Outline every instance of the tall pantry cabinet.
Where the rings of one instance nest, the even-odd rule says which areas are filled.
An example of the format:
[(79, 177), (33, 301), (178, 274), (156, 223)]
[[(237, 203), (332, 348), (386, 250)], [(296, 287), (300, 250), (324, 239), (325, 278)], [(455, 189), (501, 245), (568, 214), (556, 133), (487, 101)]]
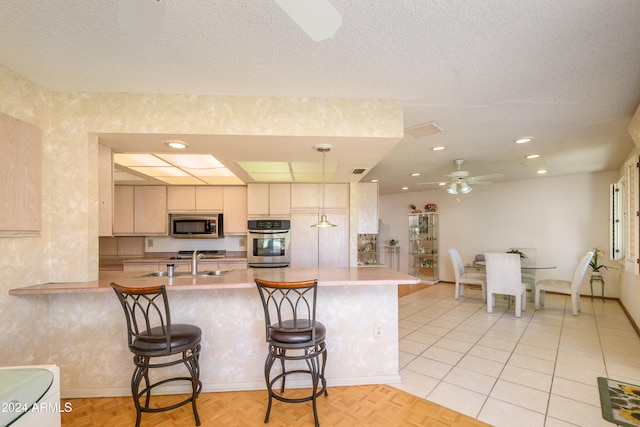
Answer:
[(439, 282), (438, 261), (438, 213), (418, 213), (409, 215), (409, 275), (420, 278), (423, 283), (432, 284)]

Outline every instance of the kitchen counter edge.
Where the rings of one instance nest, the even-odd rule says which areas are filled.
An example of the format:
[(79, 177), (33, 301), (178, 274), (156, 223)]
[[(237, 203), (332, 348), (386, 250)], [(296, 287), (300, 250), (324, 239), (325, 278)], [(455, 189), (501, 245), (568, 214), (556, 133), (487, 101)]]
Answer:
[(8, 290), (10, 295), (38, 295), (55, 294), (111, 292), (110, 282), (115, 282), (124, 286), (149, 286), (166, 285), (169, 290), (205, 290), (247, 288), (255, 287), (255, 278), (276, 281), (293, 281), (318, 279), (319, 286), (346, 286), (414, 284), (420, 283), (420, 279), (385, 267), (371, 268), (353, 267), (349, 268), (300, 269), (290, 268), (244, 269), (234, 270), (223, 276), (183, 276), (170, 278), (166, 277), (138, 277), (144, 272), (101, 271), (98, 280), (86, 282), (72, 282), (48, 283), (12, 289)]

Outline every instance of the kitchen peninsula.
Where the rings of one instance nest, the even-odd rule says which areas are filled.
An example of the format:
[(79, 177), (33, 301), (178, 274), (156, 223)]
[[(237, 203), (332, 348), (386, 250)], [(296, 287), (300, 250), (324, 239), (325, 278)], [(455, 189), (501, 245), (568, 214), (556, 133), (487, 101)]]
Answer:
[[(173, 322), (197, 324), (202, 330), (201, 376), (204, 391), (222, 391), (264, 389), (263, 365), (267, 347), (265, 342), (264, 317), (254, 282), (255, 277), (271, 280), (291, 281), (318, 278), (318, 317), (327, 328), (328, 361), (326, 374), (330, 386), (399, 382), (398, 349), (398, 307), (397, 284), (418, 284), (417, 278), (384, 267), (354, 268), (298, 269), (286, 268), (234, 270), (220, 276), (140, 277), (143, 272), (102, 271), (99, 280), (81, 283), (51, 283), (12, 289), (8, 293), (15, 298), (47, 298), (49, 307), (48, 320), (52, 330), (48, 340), (50, 362), (60, 366), (62, 398), (130, 395), (131, 356), (127, 348), (123, 312), (109, 284), (114, 281), (122, 285), (149, 286), (167, 284)], [(183, 389), (168, 389), (177, 393)]]

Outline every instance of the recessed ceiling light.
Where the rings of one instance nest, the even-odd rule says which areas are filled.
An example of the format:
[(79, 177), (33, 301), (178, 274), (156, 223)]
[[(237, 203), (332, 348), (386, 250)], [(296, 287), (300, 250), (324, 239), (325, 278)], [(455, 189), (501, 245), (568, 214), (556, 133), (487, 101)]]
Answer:
[(443, 186), (447, 185), (447, 182), (442, 182), (438, 183), (439, 186)]
[(539, 170), (538, 169), (537, 174), (543, 174), (547, 173), (547, 170), (543, 169)]
[(165, 141), (165, 144), (172, 148), (177, 149), (185, 149), (188, 145), (188, 144), (182, 141), (178, 140), (169, 140)]
[(538, 154), (531, 154), (524, 157), (527, 159), (533, 159), (538, 158), (541, 156)]
[(516, 138), (515, 143), (520, 144), (531, 142), (533, 139), (533, 137), (523, 137), (518, 139), (517, 140)]
[(377, 179), (371, 179), (371, 181), (369, 182), (376, 183), (380, 181)]
[(402, 187), (402, 190), (407, 190), (410, 188), (406, 187)]
[(436, 146), (438, 147), (434, 147), (433, 146), (432, 151), (440, 151), (445, 149), (445, 147), (443, 146)]
[(411, 173), (411, 176), (414, 177), (420, 176), (420, 173)]

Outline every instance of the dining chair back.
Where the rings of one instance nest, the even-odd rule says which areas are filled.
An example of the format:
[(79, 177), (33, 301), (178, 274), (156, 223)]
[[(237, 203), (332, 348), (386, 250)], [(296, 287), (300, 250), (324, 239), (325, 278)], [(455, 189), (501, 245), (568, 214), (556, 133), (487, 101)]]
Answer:
[(570, 295), (572, 302), (572, 314), (577, 316), (580, 310), (580, 288), (590, 262), (595, 252), (589, 250), (580, 260), (576, 265), (571, 276), (571, 280), (553, 279), (549, 279), (541, 280), (536, 283), (535, 304), (535, 309), (539, 310), (540, 306), (544, 306), (545, 291), (548, 291)]
[(521, 317), (521, 312), (526, 310), (526, 285), (522, 283), (521, 274), (521, 263), (519, 254), (503, 253), (485, 253), (486, 264), (487, 286), (487, 312), (492, 314), (492, 310), (495, 305), (495, 295), (499, 294), (515, 296), (515, 317)]
[(454, 295), (455, 299), (458, 299), (460, 295), (464, 295), (464, 284), (473, 285), (477, 285), (481, 286), (482, 292), (482, 298), (483, 302), (486, 301), (486, 274), (477, 272), (466, 272), (463, 262), (457, 250), (453, 248), (447, 250), (453, 266), (455, 277), (455, 288)]
[(537, 252), (536, 248), (531, 248), (513, 247), (509, 250), (516, 250), (522, 253), (523, 257), (521, 255), (521, 264), (522, 270), (521, 274), (522, 278), (522, 282), (529, 285), (531, 290), (531, 294), (530, 296), (531, 302), (534, 302), (535, 292), (535, 287), (537, 279), (536, 269), (529, 269), (526, 267), (535, 267), (537, 260)]

